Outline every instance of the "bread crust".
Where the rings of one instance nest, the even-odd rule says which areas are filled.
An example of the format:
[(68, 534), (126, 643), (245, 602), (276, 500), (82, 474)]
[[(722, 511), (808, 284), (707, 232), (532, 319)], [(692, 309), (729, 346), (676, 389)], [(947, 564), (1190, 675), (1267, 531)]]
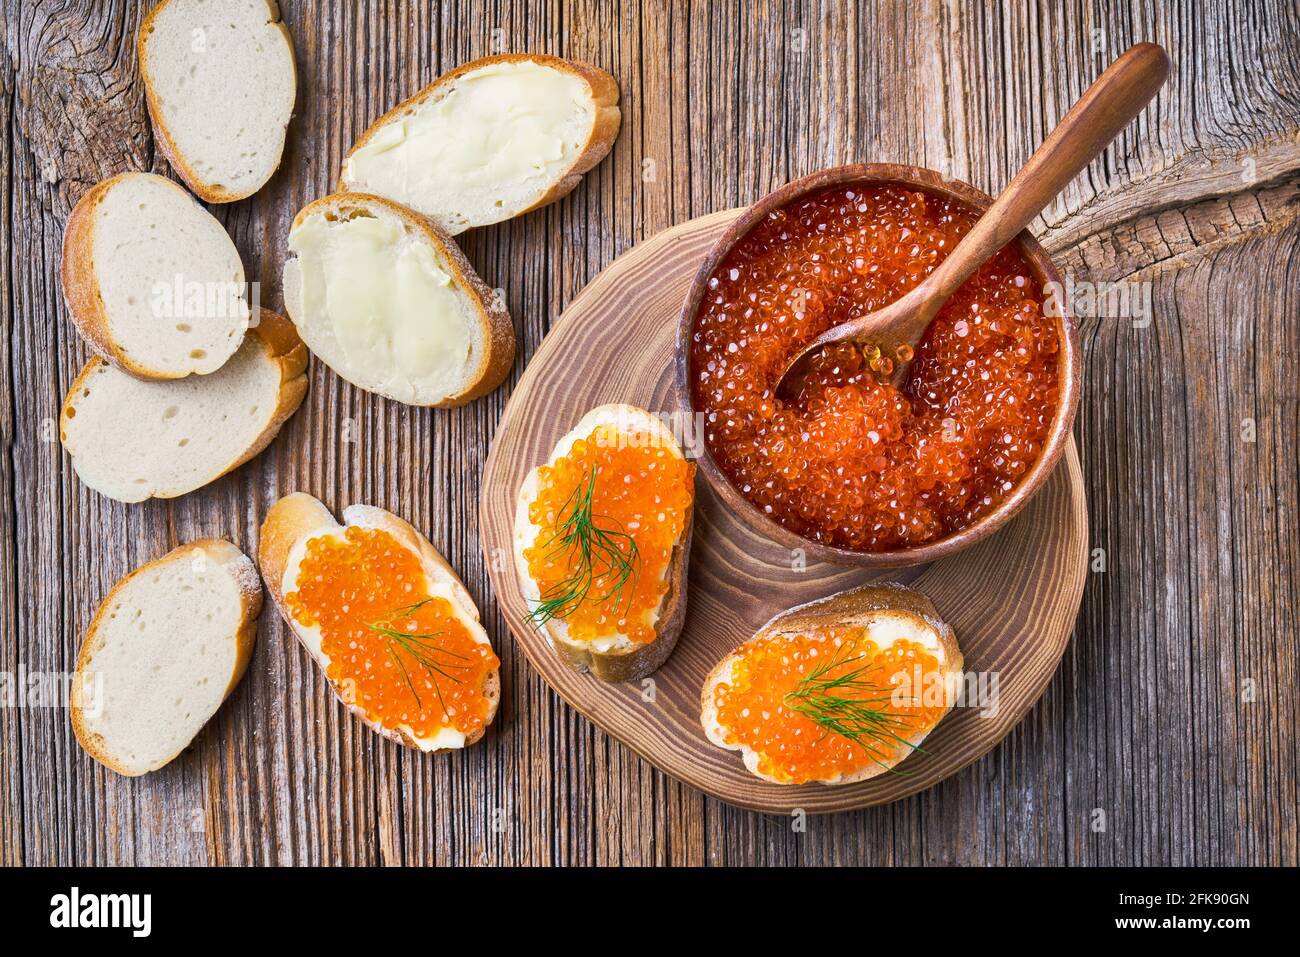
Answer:
[(591, 132), (571, 166), (546, 193), (535, 202), (510, 217), (515, 218), (555, 202), (572, 192), (584, 175), (607, 155), (615, 142), (621, 125), (621, 112), (618, 106), (620, 91), (615, 79), (605, 70), (583, 61), (565, 59), (543, 54), (517, 54), (513, 53), (488, 56), (471, 61), (441, 76), (379, 117), (362, 134), (345, 157), (336, 192), (350, 191), (346, 173), (348, 160), (385, 126), (431, 97), (442, 87), (475, 70), (499, 63), (533, 62), (578, 76), (589, 85), (595, 107), (595, 115)]
[[(148, 63), (146, 39), (153, 28), (155, 19), (173, 0), (161, 0), (147, 15), (142, 23), (137, 42), (137, 49), (141, 75), (144, 81), (147, 107), (158, 147), (174, 170), (194, 193), (206, 202), (221, 204), (237, 201), (257, 193), (274, 175), (280, 166), (287, 134), (281, 144), (280, 158), (265, 179), (249, 190), (238, 192), (204, 182), (184, 158), (164, 120), (155, 84)], [(298, 79), (292, 37), (282, 20), (276, 0), (265, 0), (272, 25), (282, 34), (289, 57), (289, 64), (293, 77), (292, 87), (296, 94)], [(290, 114), (295, 103), (290, 103)]]
[(105, 615), (118, 592), (137, 576), (153, 568), (180, 559), (188, 559), (195, 550), (202, 551), (209, 559), (228, 571), (240, 590), (240, 623), (233, 636), (236, 652), (231, 677), (222, 696), (223, 703), (241, 680), (251, 659), (257, 632), (256, 626), (263, 602), (261, 583), (251, 559), (226, 539), (202, 539), (178, 546), (159, 558), (138, 567), (119, 580), (101, 601), (87, 629), (78, 653), (69, 709), (72, 728), (78, 743), (93, 759), (117, 773), (129, 777), (138, 776), (166, 765), (179, 756), (183, 748), (155, 767), (143, 770), (128, 769), (112, 758), (99, 738), (86, 727), (81, 693), (84, 686), (84, 675), (96, 648), (94, 642)]
[[(652, 641), (629, 648), (600, 651), (588, 646), (578, 646), (561, 638), (548, 622), (539, 626), (561, 659), (577, 672), (589, 672), (600, 680), (614, 682), (638, 680), (658, 670), (667, 660), (674, 649), (684, 624), (687, 601), (687, 584), (690, 550), (693, 534), (694, 502), (692, 501), (681, 537), (671, 552), (667, 574), (668, 589), (656, 623), (656, 636)], [(515, 553), (516, 570), (527, 596), (531, 577), (523, 551), (528, 544), (528, 509), (537, 494), (541, 465), (531, 471), (521, 486), (516, 500)], [(624, 404), (610, 404), (592, 409), (561, 441), (562, 445), (568, 438), (584, 438), (598, 425), (615, 417), (643, 417), (655, 423), (662, 435), (673, 438), (647, 410)], [(553, 453), (546, 465), (556, 458)]]
[[(401, 220), (406, 226), (423, 234), (452, 269), (454, 282), (469, 293), (477, 308), (485, 344), (479, 366), (466, 390), (427, 406), (439, 408), (457, 407), (488, 394), (497, 388), (509, 373), (513, 365), (516, 341), (511, 317), (503, 301), (484, 283), (453, 239), (431, 220), (400, 204), (376, 195), (357, 192), (339, 192), (317, 199), (300, 210), (295, 217), (291, 228), (296, 228), (310, 215), (319, 212), (343, 215), (350, 209), (367, 212), (376, 207)], [(404, 401), (384, 393), (376, 392), (395, 401)], [(348, 379), (347, 375), (336, 369), (341, 378)]]
[[(400, 542), (420, 556), (429, 579), (450, 583), (460, 614), (480, 624), (479, 612), (463, 582), (445, 559), (420, 532), (400, 517), (374, 506), (354, 505), (344, 510), (344, 522), (338, 522), (322, 502), (307, 493), (295, 492), (278, 500), (268, 512), (261, 527), (258, 552), (258, 565), (277, 609), (291, 632), (308, 652), (317, 668), (322, 664), (284, 604), (283, 582), (293, 548), (304, 538), (355, 524), (381, 528), (389, 532)], [(383, 737), (422, 753), (437, 754), (460, 750), (479, 741), (495, 717), (500, 703), (500, 670), (486, 674), (482, 690), (488, 702), (488, 711), (482, 728), (466, 737), (462, 748), (444, 748), (426, 751), (404, 730), (387, 728), (373, 720), (358, 706), (343, 699), (333, 681), (326, 679), (335, 697), (364, 724)]]
[[(281, 383), (277, 404), (264, 429), (238, 458), (197, 488), (204, 487), (238, 468), (262, 452), (275, 437), (288, 419), (297, 411), (305, 396), (308, 385), (305, 373), (308, 357), (306, 348), (299, 338), (295, 327), (287, 318), (265, 309), (261, 309), (258, 324), (249, 328), (246, 339), (257, 343), (280, 370)], [(69, 411), (75, 407), (74, 398), (104, 360), (97, 356), (91, 358), (71, 384), (60, 410), (60, 442), (67, 448)], [(196, 488), (184, 492), (152, 494), (149, 498), (167, 499), (187, 494)], [(69, 455), (76, 456), (72, 449), (68, 449)]]
[[(745, 644), (758, 639), (785, 634), (814, 633), (825, 627), (863, 623), (883, 611), (917, 618), (934, 632), (942, 652), (943, 668), (946, 675), (960, 674), (964, 667), (964, 660), (952, 628), (940, 618), (932, 601), (925, 594), (900, 584), (888, 582), (861, 586), (790, 608), (769, 620)], [(723, 742), (725, 730), (717, 720), (713, 697), (715, 687), (728, 676), (739, 649), (723, 657), (710, 671), (701, 687), (701, 722), (708, 738), (720, 747), (741, 752), (750, 771), (764, 780), (783, 785), (793, 784), (763, 774), (756, 769), (757, 753), (738, 745), (728, 745)], [(852, 784), (885, 773), (908, 757), (911, 749), (901, 749), (894, 759), (880, 763), (873, 763), (859, 771), (836, 779), (817, 782), (829, 786)], [(934, 727), (907, 738), (913, 747), (919, 745)]]
[(257, 563), (265, 585), (280, 613), (284, 616), (282, 583), (286, 572), (290, 552), (297, 541), (314, 530), (338, 524), (331, 512), (316, 498), (305, 492), (294, 492), (281, 498), (272, 505), (263, 520), (259, 534)]

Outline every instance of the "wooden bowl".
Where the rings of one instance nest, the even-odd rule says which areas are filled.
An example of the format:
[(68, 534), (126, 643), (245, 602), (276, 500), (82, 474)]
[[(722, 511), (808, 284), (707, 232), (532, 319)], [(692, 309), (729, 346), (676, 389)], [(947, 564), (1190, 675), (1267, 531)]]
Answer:
[[(716, 464), (706, 443), (702, 443), (697, 462), (708, 483), (725, 503), (752, 530), (782, 546), (801, 551), (809, 560), (883, 568), (924, 564), (953, 554), (998, 530), (1030, 500), (1051, 473), (1068, 442), (1080, 395), (1081, 372), (1077, 329), (1068, 304), (1058, 297), (1062, 314), (1058, 321), (1060, 400), (1041, 455), (1008, 496), (979, 521), (944, 538), (913, 548), (876, 552), (861, 552), (814, 542), (776, 523), (745, 498)], [(690, 345), (696, 317), (713, 271), (756, 224), (772, 212), (807, 194), (838, 185), (896, 183), (955, 199), (983, 213), (993, 201), (987, 194), (964, 182), (944, 178), (940, 173), (920, 167), (886, 164), (856, 164), (823, 170), (787, 184), (749, 207), (727, 228), (701, 264), (688, 291), (679, 321), (675, 350), (675, 394), (682, 415), (695, 416), (689, 383)], [(1016, 239), (1041, 289), (1048, 283), (1063, 284), (1059, 272), (1033, 236), (1025, 230)]]

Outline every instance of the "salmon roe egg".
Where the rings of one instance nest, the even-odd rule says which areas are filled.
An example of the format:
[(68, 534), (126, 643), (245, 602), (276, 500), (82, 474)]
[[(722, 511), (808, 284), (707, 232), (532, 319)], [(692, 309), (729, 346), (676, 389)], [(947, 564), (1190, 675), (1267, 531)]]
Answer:
[[(800, 633), (764, 636), (741, 645), (730, 673), (712, 692), (719, 724), (726, 729), (725, 742), (753, 750), (759, 757), (759, 772), (788, 784), (834, 780), (904, 756), (912, 749), (902, 739), (932, 729), (944, 715), (951, 697), (936, 657), (921, 643), (900, 639), (882, 648), (868, 638), (864, 628), (844, 626), (809, 635)], [(852, 705), (878, 713), (880, 733), (849, 736), (828, 728), (824, 722), (842, 721)]]
[(812, 358), (788, 402), (773, 395), (776, 382), (789, 359), (821, 332), (897, 300), (931, 273), (969, 230), (978, 214), (962, 203), (899, 185), (831, 187), (771, 213), (737, 244), (710, 277), (692, 332), (689, 374), (694, 408), (704, 416), (705, 441), (716, 463), (745, 498), (781, 526), (818, 543), (859, 551), (880, 551), (919, 546), (968, 527), (1002, 502), (1040, 456), (1059, 400), (1057, 320), (1047, 315), (1029, 263), (1015, 244), (1006, 246), (959, 289), (928, 328), (901, 390), (880, 381), (871, 364), (883, 372), (912, 357), (906, 349), (894, 356), (876, 356), (848, 342), (825, 347)]
[(499, 662), (489, 645), (476, 639), (444, 597), (431, 595), (421, 559), (386, 530), (349, 526), (343, 534), (309, 538), (297, 575), (296, 590), (284, 596), (287, 609), (298, 623), (321, 630), (321, 649), (328, 657), (327, 676), (347, 703), (360, 707), (366, 716), (388, 730), (406, 726), (413, 737), (428, 737), (447, 727), (469, 735), (482, 729), (490, 707), (484, 692), (484, 680), (499, 668)]
[[(566, 624), (569, 638), (587, 641), (619, 632), (636, 644), (654, 640), (656, 616), (669, 587), (667, 573), (673, 550), (683, 534), (694, 494), (694, 466), (666, 442), (648, 433), (628, 433), (610, 425), (601, 425), (587, 438), (576, 441), (566, 455), (541, 468), (538, 494), (529, 507), (529, 520), (540, 529), (532, 545), (523, 551), (529, 572), (542, 598), (538, 608), (552, 607)], [(586, 541), (595, 545), (587, 549), (571, 534), (576, 516), (589, 518)]]

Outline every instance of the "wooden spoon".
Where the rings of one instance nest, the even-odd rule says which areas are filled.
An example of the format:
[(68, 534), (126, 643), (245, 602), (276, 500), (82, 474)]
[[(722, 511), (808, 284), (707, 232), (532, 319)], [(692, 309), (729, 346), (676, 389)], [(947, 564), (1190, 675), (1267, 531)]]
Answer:
[(1036, 215), (1136, 117), (1165, 82), (1171, 65), (1163, 48), (1153, 43), (1140, 43), (1122, 54), (1084, 93), (993, 204), (940, 265), (924, 281), (888, 306), (831, 328), (814, 339), (789, 361), (774, 390), (777, 394), (800, 378), (792, 373), (813, 352), (834, 342), (851, 341), (872, 351), (880, 349), (879, 377), (897, 386), (904, 382), (916, 349), (931, 321), (954, 292), (983, 264), (1020, 233)]

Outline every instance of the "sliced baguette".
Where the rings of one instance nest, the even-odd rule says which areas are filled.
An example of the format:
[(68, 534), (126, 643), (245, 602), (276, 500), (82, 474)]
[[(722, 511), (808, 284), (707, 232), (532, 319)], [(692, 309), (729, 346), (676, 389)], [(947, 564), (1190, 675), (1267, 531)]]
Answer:
[(339, 191), (354, 190), (386, 196), (431, 218), (452, 236), (470, 228), (506, 220), (558, 200), (573, 190), (583, 175), (609, 152), (620, 127), (617, 84), (608, 73), (589, 64), (536, 54), (506, 54), (473, 61), (441, 77), (379, 118), (359, 139), (345, 161)]
[(132, 377), (94, 357), (75, 379), (64, 401), (60, 418), (60, 438), (80, 479), (103, 495), (124, 502), (177, 497), (216, 480), (261, 452), (301, 403), (307, 388), (307, 353), (289, 320), (263, 309), (260, 324), (251, 330), (239, 352), (218, 372), (174, 382), (147, 382)]
[(279, 166), (295, 101), (297, 81), (292, 41), (274, 0), (162, 0), (145, 18), (139, 36), (138, 51), (148, 107), (158, 145), (188, 187), (208, 203), (227, 203), (257, 193)]
[(458, 247), (425, 218), (383, 198), (358, 193), (335, 194), (313, 202), (297, 214), (289, 235), (289, 254), (284, 264), (283, 285), (286, 308), (309, 349), (343, 378), (361, 388), (410, 405), (442, 407), (460, 405), (496, 389), (512, 366), (515, 342), (510, 316), (501, 300), (479, 278)]
[[(708, 739), (720, 748), (740, 751), (746, 768), (758, 777), (779, 784), (791, 783), (761, 772), (760, 754), (752, 748), (727, 742), (728, 728), (720, 723), (714, 692), (718, 685), (732, 680), (732, 670), (742, 650), (750, 643), (771, 636), (803, 634), (814, 635), (824, 628), (849, 625), (872, 629), (888, 629), (887, 634), (921, 643), (936, 657), (946, 678), (950, 680), (962, 673), (964, 661), (952, 629), (940, 619), (931, 599), (916, 590), (892, 583), (858, 587), (789, 609), (770, 620), (749, 641), (720, 661), (707, 676), (701, 692), (701, 722)], [(911, 748), (902, 747), (891, 760), (871, 764), (858, 772), (820, 781), (828, 785), (843, 785), (865, 780), (885, 772), (899, 763), (911, 753)], [(912, 746), (919, 745), (930, 729), (906, 738)]]
[[(641, 679), (663, 665), (675, 646), (685, 619), (687, 574), (693, 527), (693, 507), (687, 515), (684, 530), (662, 575), (670, 584), (658, 610), (651, 617), (657, 634), (653, 642), (635, 643), (619, 632), (591, 640), (571, 639), (565, 620), (554, 617), (540, 626), (561, 658), (576, 671), (589, 672), (601, 680), (617, 682)], [(566, 456), (578, 440), (588, 438), (599, 425), (615, 425), (622, 433), (645, 432), (681, 457), (683, 453), (670, 429), (648, 411), (626, 404), (607, 404), (591, 410), (556, 444), (547, 464)], [(535, 544), (542, 529), (530, 519), (529, 510), (540, 491), (542, 465), (528, 473), (518, 494), (513, 538), (516, 566), (523, 596), (530, 609), (541, 599), (539, 586), (531, 576), (525, 552)]]
[(73, 320), (82, 336), (98, 354), (124, 371), (139, 378), (160, 380), (214, 373), (236, 352), (250, 323), (244, 269), (237, 250), (221, 224), (176, 183), (149, 173), (124, 173), (93, 186), (74, 207), (65, 228), (61, 272), (63, 291)]
[[(331, 658), (323, 651), (320, 629), (303, 625), (286, 609), (285, 596), (295, 591), (299, 569), (309, 541), (320, 536), (342, 536), (348, 526), (383, 529), (391, 534), (400, 544), (418, 556), (424, 569), (430, 594), (445, 598), (458, 613), (457, 617), (478, 643), (490, 646), (490, 641), (481, 624), (478, 609), (457, 574), (425, 537), (406, 521), (380, 508), (355, 504), (342, 510), (342, 524), (314, 496), (299, 492), (280, 499), (268, 512), (261, 527), (258, 561), (264, 580), (285, 623), (327, 676)], [(426, 753), (439, 753), (463, 748), (481, 739), (484, 729), (467, 736), (452, 728), (445, 728), (430, 737), (415, 737), (408, 726), (390, 730), (374, 720), (343, 694), (333, 680), (327, 678), (336, 697), (367, 726), (386, 738)], [(483, 729), (494, 719), (500, 700), (499, 672), (489, 671), (481, 688), (489, 706)]]
[(251, 656), (262, 602), (262, 586), (251, 560), (227, 540), (207, 539), (183, 545), (130, 573), (113, 587), (101, 603), (85, 635), (77, 661), (70, 702), (71, 723), (77, 740), (90, 756), (118, 774), (135, 777), (167, 765), (189, 745), (242, 678)]

